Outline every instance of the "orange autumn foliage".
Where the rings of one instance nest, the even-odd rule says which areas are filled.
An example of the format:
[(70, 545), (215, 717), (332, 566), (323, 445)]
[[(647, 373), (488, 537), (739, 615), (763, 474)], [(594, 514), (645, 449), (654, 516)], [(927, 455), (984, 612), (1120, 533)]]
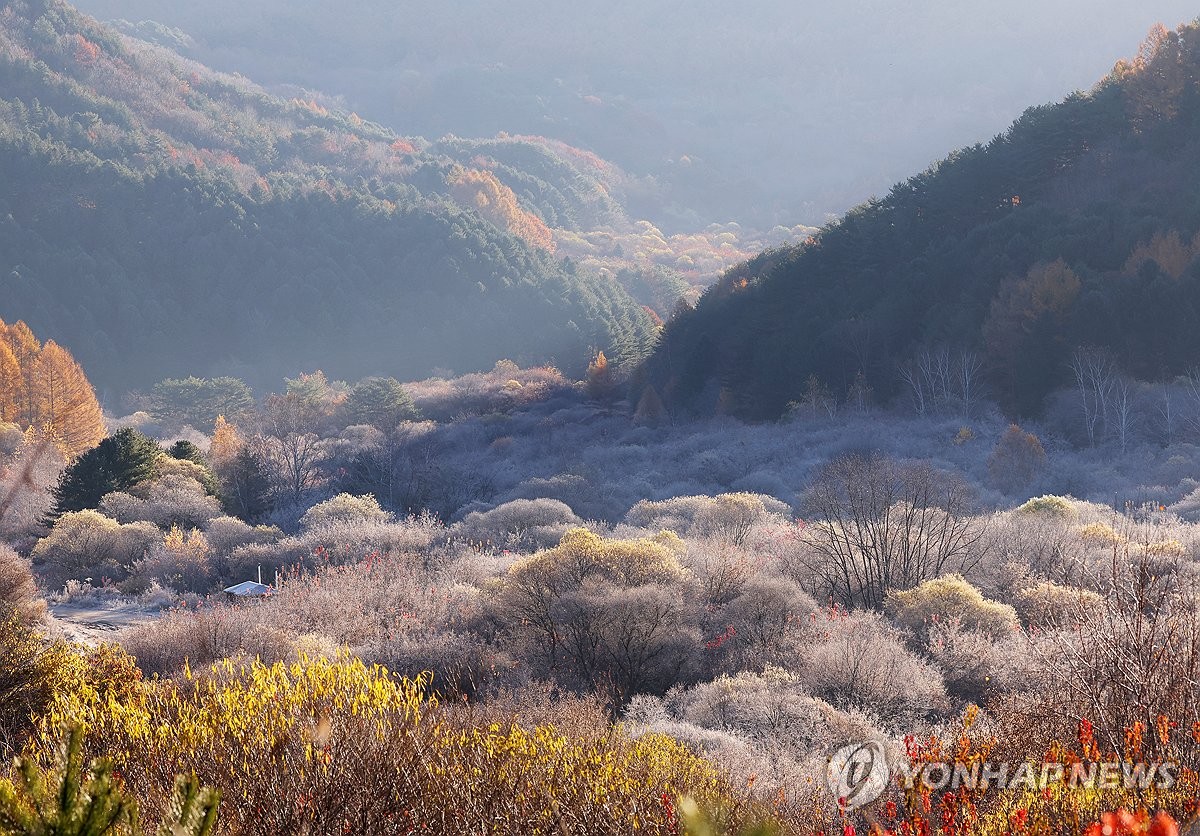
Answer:
[(473, 210), (497, 227), (521, 238), (531, 245), (552, 252), (556, 250), (553, 235), (548, 226), (537, 216), (521, 208), (514, 192), (497, 179), (491, 172), (473, 169), (458, 168), (448, 178), (453, 199), (464, 207)]
[(26, 325), (19, 321), (10, 326), (0, 320), (0, 420), (12, 422), (25, 429), (34, 428), (52, 437), (68, 456), (75, 456), (96, 445), (105, 435), (102, 412), (94, 391), (82, 369), (67, 350), (51, 340), (41, 345)]
[(1127, 261), (1124, 270), (1125, 275), (1134, 277), (1146, 262), (1153, 262), (1167, 275), (1174, 279), (1179, 279), (1200, 254), (1200, 233), (1190, 243), (1183, 241), (1177, 230), (1166, 234), (1159, 232), (1154, 235), (1149, 242), (1140, 244), (1133, 252)]
[(214, 464), (221, 465), (232, 461), (246, 444), (235, 425), (227, 421), (223, 414), (217, 417), (213, 430), (209, 453)]

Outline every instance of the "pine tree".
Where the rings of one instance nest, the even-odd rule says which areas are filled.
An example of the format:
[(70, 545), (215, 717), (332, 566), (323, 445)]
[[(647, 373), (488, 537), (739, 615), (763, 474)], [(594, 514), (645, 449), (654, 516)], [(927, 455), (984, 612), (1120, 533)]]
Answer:
[(115, 491), (125, 491), (137, 484), (154, 476), (159, 458), (165, 454), (154, 441), (130, 428), (124, 428), (86, 452), (69, 465), (52, 491), (56, 504), (49, 516), (55, 520), (64, 513), (96, 508), (105, 494)]
[(198, 427), (211, 423), (220, 414), (236, 416), (249, 412), (254, 406), (253, 391), (240, 379), (226, 376), (208, 379), (193, 377), (163, 380), (155, 385), (147, 403), (150, 412), (159, 420), (173, 427), (188, 425)]
[(224, 468), (221, 489), (222, 498), (227, 512), (249, 522), (257, 521), (270, 510), (272, 505), (272, 483), (262, 456), (251, 448), (243, 446), (234, 459)]
[(51, 428), (53, 436), (61, 442), (68, 456), (76, 456), (93, 447), (104, 438), (104, 426), (102, 412), (93, 389), (80, 366), (68, 352), (51, 340), (45, 344), (33, 363), (32, 375), (35, 411), (37, 423)]
[(402, 421), (416, 419), (417, 411), (411, 398), (401, 384), (393, 378), (368, 377), (355, 384), (344, 405), (347, 420), (352, 424), (368, 424), (386, 432), (394, 430)]
[(206, 468), (208, 465), (203, 453), (194, 443), (185, 439), (182, 439), (175, 442), (167, 451), (168, 455), (175, 459), (189, 461)]
[[(0, 833), (25, 836), (145, 836), (136, 801), (127, 793), (109, 760), (97, 759), (85, 764), (83, 755), (84, 730), (78, 726), (71, 729), (65, 747), (53, 768), (47, 771), (29, 758), (18, 758), (11, 783), (0, 783)], [(220, 794), (201, 786), (195, 776), (178, 776), (165, 819), (157, 831), (160, 836), (211, 836), (216, 826)]]

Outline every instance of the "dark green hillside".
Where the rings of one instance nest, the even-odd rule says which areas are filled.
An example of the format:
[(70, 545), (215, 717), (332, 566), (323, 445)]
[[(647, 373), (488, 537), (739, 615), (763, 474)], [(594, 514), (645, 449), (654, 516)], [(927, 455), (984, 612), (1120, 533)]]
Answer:
[(318, 364), (333, 376), (358, 377), (373, 373), (418, 377), (437, 367), (464, 370), (489, 366), (502, 356), (523, 362), (555, 362), (570, 371), (582, 371), (595, 347), (629, 360), (641, 356), (654, 333), (649, 317), (617, 286), (561, 262), (419, 185), (422, 168), (445, 169), (449, 162), (352, 115), (331, 114), (312, 102), (272, 98), (242, 79), (219, 75), (160, 50), (126, 40), (60, 2), (31, 0), (0, 5), (0, 318), (26, 320), (36, 332), (69, 345), (102, 389), (145, 386), (168, 375), (233, 373), (264, 383)]
[(755, 418), (777, 416), (803, 395), (812, 375), (835, 393), (844, 393), (861, 370), (880, 399), (899, 392), (898, 364), (931, 346), (979, 352), (994, 394), (1014, 414), (1037, 413), (1047, 393), (1067, 380), (1069, 358), (1076, 347), (1109, 348), (1129, 374), (1154, 381), (1200, 365), (1200, 25), (1153, 35), (1135, 61), (1124, 62), (1090, 93), (1074, 95), (1059, 105), (1031, 109), (1003, 136), (963, 151), (852, 211), (800, 248), (769, 253), (731, 272), (690, 310), (672, 320), (650, 365), (651, 378), (673, 403), (707, 411), (717, 406)]

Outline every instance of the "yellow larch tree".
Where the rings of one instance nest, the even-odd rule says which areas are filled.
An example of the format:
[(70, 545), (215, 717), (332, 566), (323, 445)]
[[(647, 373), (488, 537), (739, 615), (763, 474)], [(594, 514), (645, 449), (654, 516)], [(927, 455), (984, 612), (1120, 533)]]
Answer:
[(68, 351), (51, 340), (44, 345), (32, 364), (33, 397), (37, 423), (50, 427), (53, 434), (62, 444), (68, 456), (75, 456), (97, 445), (105, 436), (102, 412), (94, 391), (81, 368)]
[(244, 444), (236, 425), (227, 421), (223, 414), (218, 416), (214, 425), (209, 452), (210, 460), (218, 467), (233, 460), (237, 456)]
[(0, 319), (0, 341), (5, 343), (15, 359), (21, 374), (18, 386), (16, 422), (24, 427), (34, 426), (38, 422), (34, 402), (34, 388), (32, 377), (34, 362), (41, 348), (40, 343), (22, 320), (8, 326)]
[(21, 392), (23, 388), (23, 380), (20, 367), (7, 343), (0, 341), (0, 423), (16, 423), (21, 399)]

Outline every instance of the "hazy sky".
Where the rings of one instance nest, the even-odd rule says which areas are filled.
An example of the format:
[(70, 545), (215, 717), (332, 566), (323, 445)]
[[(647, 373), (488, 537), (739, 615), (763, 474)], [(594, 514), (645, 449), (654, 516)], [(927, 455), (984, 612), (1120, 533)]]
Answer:
[(266, 85), (297, 84), (335, 94), (357, 112), (406, 134), (489, 136), (501, 131), (545, 134), (581, 145), (671, 186), (685, 216), (690, 207), (703, 219), (812, 222), (872, 195), (964, 144), (988, 140), (1026, 109), (1092, 86), (1123, 56), (1131, 56), (1154, 22), (1175, 26), (1200, 13), (1190, 0), (838, 0), (834, 2), (682, 0), (476, 0), (448, 3), (429, 0), (369, 0), (351, 4), (290, 0), (80, 0), (80, 7), (103, 18), (150, 19), (183, 29), (196, 40), (192, 55), (220, 69), (237, 70)]

